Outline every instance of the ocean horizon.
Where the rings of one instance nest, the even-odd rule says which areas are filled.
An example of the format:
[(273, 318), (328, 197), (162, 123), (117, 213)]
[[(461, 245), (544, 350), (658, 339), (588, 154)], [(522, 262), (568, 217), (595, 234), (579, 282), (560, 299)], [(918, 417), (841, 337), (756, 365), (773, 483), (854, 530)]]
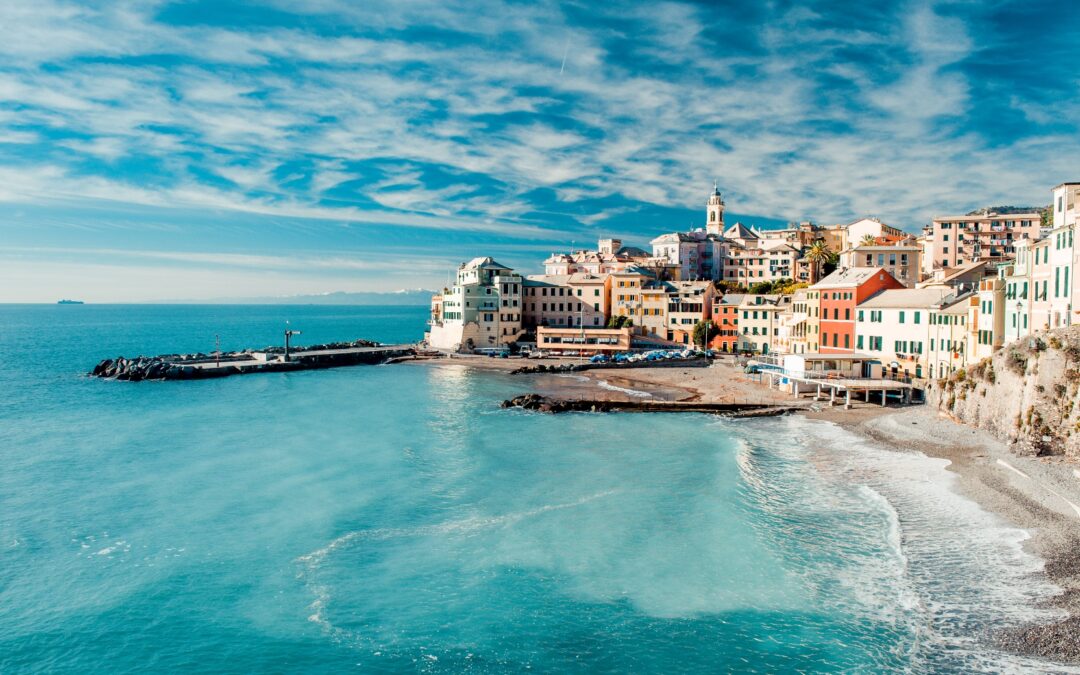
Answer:
[(704, 415), (549, 415), (498, 408), (499, 401), (529, 390), (534, 379), (443, 363), (366, 366), (183, 382), (115, 382), (85, 376), (103, 358), (277, 346), (286, 322), (309, 344), (364, 338), (398, 344), (422, 337), (426, 307), (171, 305), (0, 305), (0, 383), (8, 394), (0, 402), (0, 570), (0, 672), (270, 671), (360, 672), (677, 672), (724, 671), (997, 672), (1061, 667), (996, 650), (992, 636), (999, 630), (1062, 616), (1043, 602), (1059, 592), (1023, 545), (1028, 535), (958, 494), (946, 461), (882, 447), (831, 424), (798, 417), (736, 421)]

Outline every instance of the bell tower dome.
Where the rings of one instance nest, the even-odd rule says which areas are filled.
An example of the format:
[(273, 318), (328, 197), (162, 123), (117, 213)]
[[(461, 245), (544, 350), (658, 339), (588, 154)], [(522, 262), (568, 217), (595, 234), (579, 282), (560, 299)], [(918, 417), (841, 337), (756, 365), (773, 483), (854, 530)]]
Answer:
[(724, 227), (723, 213), (724, 211), (724, 202), (721, 194), (718, 189), (717, 183), (714, 182), (714, 189), (707, 202), (707, 224), (706, 229), (708, 233), (717, 234), (722, 234)]

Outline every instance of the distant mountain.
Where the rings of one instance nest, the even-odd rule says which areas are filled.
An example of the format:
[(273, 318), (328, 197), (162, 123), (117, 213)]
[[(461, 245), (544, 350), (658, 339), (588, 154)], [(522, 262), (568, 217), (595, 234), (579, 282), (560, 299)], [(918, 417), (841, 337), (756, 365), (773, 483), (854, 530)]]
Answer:
[(315, 305), (401, 305), (428, 306), (435, 291), (424, 289), (402, 289), (397, 291), (385, 292), (347, 292), (341, 291), (318, 294), (283, 296), (220, 298), (199, 301), (185, 300), (177, 300), (165, 301), (172, 303), (222, 304)]

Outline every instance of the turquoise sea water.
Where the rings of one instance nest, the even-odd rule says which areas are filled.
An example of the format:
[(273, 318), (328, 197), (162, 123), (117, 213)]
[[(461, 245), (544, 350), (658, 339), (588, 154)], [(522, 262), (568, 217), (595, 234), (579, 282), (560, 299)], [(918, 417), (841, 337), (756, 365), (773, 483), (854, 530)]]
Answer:
[(1021, 546), (1025, 536), (955, 494), (943, 462), (870, 445), (830, 425), (792, 418), (736, 423), (699, 415), (545, 415), (498, 409), (498, 400), (529, 390), (530, 380), (454, 366), (377, 366), (175, 383), (94, 381), (81, 375), (103, 357), (213, 349), (216, 333), (225, 349), (270, 344), (289, 319), (307, 343), (363, 337), (392, 342), (415, 339), (422, 330), (424, 308), (127, 306), (86, 306), (0, 308), (0, 672), (339, 672), (653, 672), (724, 671), (993, 672), (1049, 666), (995, 651), (986, 636), (998, 628), (1056, 616), (1036, 604), (1056, 592)]

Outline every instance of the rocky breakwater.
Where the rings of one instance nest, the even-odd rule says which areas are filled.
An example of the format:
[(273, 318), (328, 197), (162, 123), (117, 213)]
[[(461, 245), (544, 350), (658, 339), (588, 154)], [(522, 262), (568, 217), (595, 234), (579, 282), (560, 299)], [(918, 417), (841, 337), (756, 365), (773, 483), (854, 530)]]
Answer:
[(797, 407), (762, 404), (684, 402), (674, 401), (630, 401), (608, 400), (558, 399), (532, 393), (502, 401), (500, 408), (515, 408), (546, 413), (583, 412), (686, 412), (719, 414), (728, 417), (751, 417), (772, 416), (790, 413), (801, 408)]
[(247, 373), (313, 369), (352, 365), (380, 363), (392, 358), (405, 356), (415, 352), (408, 346), (384, 346), (372, 341), (357, 340), (350, 342), (340, 342), (291, 348), (289, 360), (284, 360), (284, 347), (268, 347), (263, 350), (243, 350), (212, 355), (201, 353), (153, 356), (123, 357), (102, 360), (88, 374), (93, 377), (126, 381), (207, 379)]
[(664, 368), (694, 368), (709, 367), (710, 359), (704, 356), (681, 359), (659, 360), (645, 360), (630, 362), (578, 363), (566, 363), (546, 365), (526, 366), (512, 370), (509, 374), (521, 374), (564, 373), (603, 369)]

